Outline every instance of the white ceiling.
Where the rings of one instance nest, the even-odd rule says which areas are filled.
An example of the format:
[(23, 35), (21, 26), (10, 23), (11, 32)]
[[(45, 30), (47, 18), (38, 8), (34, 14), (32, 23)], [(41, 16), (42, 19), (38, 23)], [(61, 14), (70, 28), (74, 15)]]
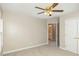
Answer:
[(38, 6), (44, 8), (49, 5), (51, 4), (45, 3), (5, 3), (0, 5), (2, 6), (2, 7), (4, 11), (8, 11), (15, 12), (24, 13), (30, 16), (39, 18), (46, 19), (60, 16), (60, 15), (64, 14), (78, 10), (79, 10), (79, 4), (77, 3), (61, 3), (56, 7), (54, 8), (57, 9), (63, 9), (65, 11), (62, 13), (53, 13), (52, 16), (47, 16), (43, 14), (38, 15), (37, 13), (42, 11), (43, 10), (36, 9), (35, 6)]

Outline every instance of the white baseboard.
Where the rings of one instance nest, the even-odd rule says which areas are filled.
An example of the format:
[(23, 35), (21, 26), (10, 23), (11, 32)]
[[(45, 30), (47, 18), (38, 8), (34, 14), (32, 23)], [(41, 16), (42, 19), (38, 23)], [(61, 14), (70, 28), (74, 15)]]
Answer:
[(59, 46), (60, 49), (67, 50), (66, 48), (60, 47)]
[(4, 55), (15, 52), (22, 51), (23, 50), (32, 48), (44, 45), (49, 44), (47, 43), (42, 43), (37, 45), (26, 47), (18, 49), (5, 52), (3, 52), (3, 56)]
[[(69, 50), (65, 48), (59, 47), (61, 49), (71, 52), (77, 54), (77, 53)], [(78, 52), (78, 54), (79, 54), (79, 53)]]

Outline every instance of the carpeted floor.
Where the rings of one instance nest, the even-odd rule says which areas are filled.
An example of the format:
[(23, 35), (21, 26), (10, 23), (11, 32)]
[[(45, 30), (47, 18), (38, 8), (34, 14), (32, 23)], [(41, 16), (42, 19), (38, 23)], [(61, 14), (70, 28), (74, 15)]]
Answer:
[(63, 50), (59, 48), (54, 47), (53, 48), (51, 44), (47, 45), (41, 46), (38, 47), (25, 50), (21, 51), (8, 54), (4, 55), (7, 56), (77, 56), (77, 54), (67, 51)]

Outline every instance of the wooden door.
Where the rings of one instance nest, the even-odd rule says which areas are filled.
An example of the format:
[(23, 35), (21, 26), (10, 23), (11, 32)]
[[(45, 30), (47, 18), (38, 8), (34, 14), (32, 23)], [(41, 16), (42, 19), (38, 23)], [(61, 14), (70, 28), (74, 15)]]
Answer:
[(48, 39), (51, 40), (55, 41), (56, 39), (56, 24), (48, 24)]

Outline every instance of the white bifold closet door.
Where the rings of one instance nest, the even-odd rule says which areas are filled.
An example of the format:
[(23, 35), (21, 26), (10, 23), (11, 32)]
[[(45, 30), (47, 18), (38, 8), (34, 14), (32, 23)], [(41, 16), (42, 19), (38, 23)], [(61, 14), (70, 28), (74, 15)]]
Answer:
[[(77, 22), (78, 26), (78, 36), (77, 34), (78, 38), (79, 38), (79, 20), (79, 18)], [(79, 39), (78, 40), (77, 45), (78, 43), (77, 49), (78, 47), (78, 55), (79, 53)]]
[(75, 53), (77, 53), (77, 39), (75, 39), (77, 34), (78, 34), (78, 20), (72, 19), (74, 20), (70, 19), (68, 20), (66, 20), (65, 23), (65, 43), (66, 49)]

